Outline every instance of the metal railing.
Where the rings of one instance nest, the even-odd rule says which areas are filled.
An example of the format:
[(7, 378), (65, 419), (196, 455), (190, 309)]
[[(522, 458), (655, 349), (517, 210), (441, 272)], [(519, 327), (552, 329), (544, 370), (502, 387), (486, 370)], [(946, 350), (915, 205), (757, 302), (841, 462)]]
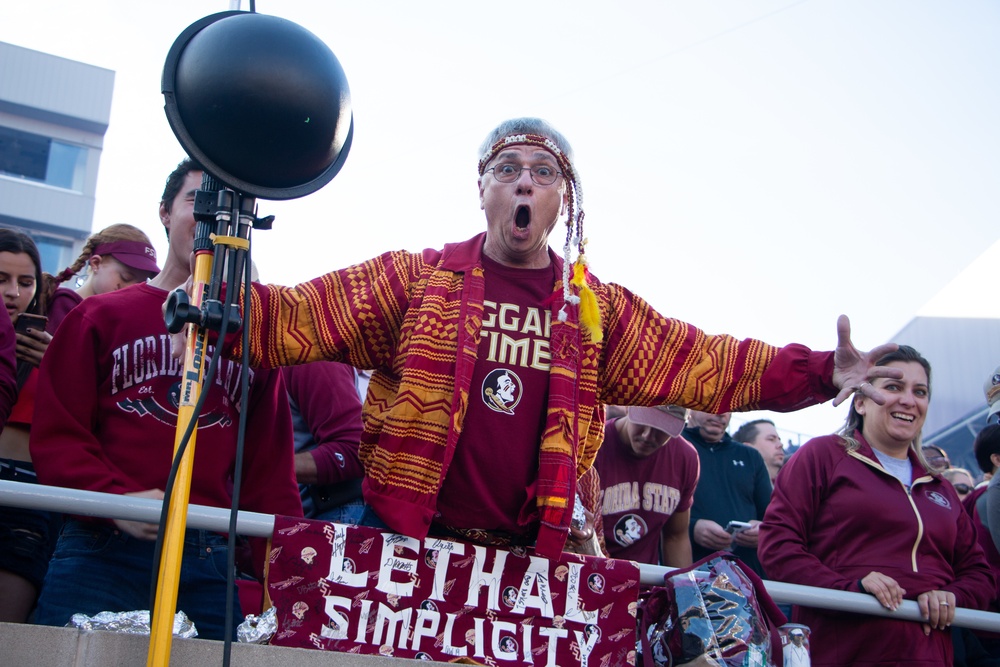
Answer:
[[(0, 481), (0, 506), (25, 508), (80, 515), (141, 521), (158, 523), (162, 505), (159, 500), (7, 481)], [(922, 622), (917, 602), (906, 600), (896, 611), (889, 611), (882, 607), (873, 596), (772, 581), (764, 581), (767, 591), (776, 602)], [(188, 513), (188, 527), (226, 533), (229, 528), (229, 510), (191, 504)], [(1000, 614), (958, 607), (955, 612), (954, 626), (1000, 633)], [(274, 525), (274, 516), (241, 510), (238, 514), (237, 533), (257, 537), (271, 537)], [(671, 568), (640, 564), (640, 579), (643, 584), (660, 585)]]

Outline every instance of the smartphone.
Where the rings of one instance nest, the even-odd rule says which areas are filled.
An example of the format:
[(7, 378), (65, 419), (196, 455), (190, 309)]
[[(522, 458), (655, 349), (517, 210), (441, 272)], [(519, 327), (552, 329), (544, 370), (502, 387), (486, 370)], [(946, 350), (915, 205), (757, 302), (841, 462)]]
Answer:
[(725, 529), (730, 534), (735, 534), (743, 531), (750, 528), (752, 524), (746, 522), (736, 521), (730, 521), (727, 525)]
[(27, 333), (27, 329), (44, 330), (47, 322), (47, 317), (28, 313), (20, 313), (15, 321), (15, 331), (19, 333)]

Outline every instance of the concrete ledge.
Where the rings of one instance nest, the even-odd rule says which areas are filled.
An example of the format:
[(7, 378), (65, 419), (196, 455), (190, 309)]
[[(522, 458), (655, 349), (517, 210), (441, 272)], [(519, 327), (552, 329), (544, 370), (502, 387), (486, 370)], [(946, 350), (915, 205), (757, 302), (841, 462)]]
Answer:
[(77, 630), (69, 628), (53, 628), (40, 626), (0, 623), (0, 664), (12, 667), (66, 667), (76, 665), (79, 634)]
[[(75, 667), (141, 666), (146, 664), (149, 644), (147, 637), (100, 631), (85, 633), (77, 629), (0, 623), (0, 665), (7, 667)], [(428, 665), (426, 661), (387, 658), (383, 657), (233, 643), (230, 664), (241, 667), (382, 667), (402, 667), (406, 665)], [(222, 664), (224, 646), (222, 642), (196, 639), (186, 640), (175, 639), (172, 643), (170, 664), (175, 667), (209, 667)]]

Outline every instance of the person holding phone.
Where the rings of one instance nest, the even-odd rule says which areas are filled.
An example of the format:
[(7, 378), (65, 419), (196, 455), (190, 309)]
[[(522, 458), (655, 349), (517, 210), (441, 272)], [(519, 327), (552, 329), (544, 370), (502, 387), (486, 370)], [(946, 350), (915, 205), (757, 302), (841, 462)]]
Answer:
[(33, 369), (37, 368), (51, 339), (51, 335), (45, 331), (46, 321), (46, 303), (40, 287), (45, 284), (45, 277), (41, 268), (39, 252), (33, 240), (25, 234), (9, 229), (0, 229), (0, 270), (3, 274), (0, 284), (6, 309), (17, 333), (16, 356), (19, 362), (18, 367), (18, 386), (22, 387)]
[[(9, 319), (14, 325), (16, 344), (16, 400), (0, 435), (0, 479), (29, 483), (38, 483), (28, 449), (30, 427), (34, 405), (34, 391), (38, 367), (52, 337), (45, 329), (45, 302), (39, 287), (44, 284), (39, 253), (35, 243), (25, 234), (7, 229), (0, 229), (0, 288)], [(51, 552), (51, 515), (46, 512), (9, 508), (0, 511), (0, 622), (23, 622), (27, 620), (38, 594)]]
[(772, 489), (767, 467), (761, 454), (754, 447), (738, 441), (727, 432), (732, 413), (717, 414), (692, 410), (689, 415), (687, 427), (682, 436), (694, 445), (699, 458), (701, 474), (691, 507), (690, 530), (693, 560), (697, 561), (717, 551), (731, 551), (746, 565), (763, 577), (763, 573), (758, 556), (758, 527), (770, 500)]

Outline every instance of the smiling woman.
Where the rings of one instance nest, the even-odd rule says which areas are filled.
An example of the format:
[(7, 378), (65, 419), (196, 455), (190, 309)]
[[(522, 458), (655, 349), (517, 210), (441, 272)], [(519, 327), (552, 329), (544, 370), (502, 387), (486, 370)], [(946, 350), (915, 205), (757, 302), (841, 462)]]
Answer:
[(907, 460), (909, 450), (914, 452), (924, 470), (930, 471), (931, 467), (924, 457), (920, 443), (921, 430), (925, 420), (930, 398), (930, 364), (912, 348), (902, 345), (898, 352), (885, 356), (893, 358), (882, 365), (894, 367), (902, 372), (902, 378), (882, 378), (874, 380), (874, 385), (886, 399), (881, 405), (868, 396), (860, 393), (856, 394), (845, 425), (841, 431), (849, 451), (856, 451), (860, 446), (854, 435), (859, 430), (884, 465), (886, 456), (899, 460)]
[(781, 581), (873, 594), (886, 609), (895, 610), (904, 599), (917, 600), (926, 623), (827, 613), (817, 609), (795, 608), (793, 620), (811, 627), (813, 665), (896, 664), (940, 665), (954, 662), (950, 627), (956, 606), (985, 608), (991, 591), (989, 567), (977, 542), (975, 529), (953, 486), (935, 473), (920, 451), (920, 435), (930, 401), (930, 364), (914, 348), (902, 346), (879, 359), (876, 365), (898, 369), (900, 378), (876, 378), (871, 382), (885, 400), (880, 404), (868, 395), (856, 391), (844, 428), (836, 435), (813, 439), (792, 456), (777, 477), (774, 493), (760, 529), (759, 556), (769, 577)]

